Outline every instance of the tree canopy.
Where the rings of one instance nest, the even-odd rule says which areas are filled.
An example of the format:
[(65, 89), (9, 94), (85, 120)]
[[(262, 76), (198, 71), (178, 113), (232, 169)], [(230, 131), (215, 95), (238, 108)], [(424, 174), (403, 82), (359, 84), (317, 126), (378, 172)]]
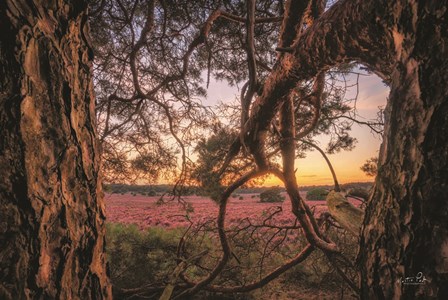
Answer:
[[(188, 180), (188, 174), (201, 166), (194, 166), (195, 161), (189, 153), (201, 146), (197, 141), (214, 134), (213, 130), (218, 126), (226, 130), (241, 133), (249, 116), (251, 104), (261, 92), (268, 77), (287, 47), (297, 38), (292, 28), (288, 33), (281, 28), (295, 24), (282, 24), (285, 3), (281, 1), (256, 1), (253, 5), (253, 22), (248, 21), (249, 8), (244, 1), (210, 1), (104, 1), (92, 6), (92, 37), (95, 47), (95, 88), (97, 96), (97, 114), (103, 153), (103, 168), (108, 181), (120, 181), (145, 178), (156, 182), (163, 173), (167, 179), (177, 175), (180, 183)], [(350, 136), (351, 125), (356, 122), (369, 126), (377, 133), (382, 132), (382, 120), (362, 121), (356, 117), (355, 98), (346, 98), (347, 84), (341, 84), (348, 74), (363, 75), (351, 63), (344, 63), (320, 76), (318, 81), (308, 80), (298, 82), (291, 94), (296, 116), (295, 123), (297, 138), (311, 142), (315, 136), (325, 134), (331, 137), (327, 150), (331, 153), (354, 147), (356, 140)], [(225, 80), (230, 85), (240, 87), (241, 98), (214, 108), (202, 104), (210, 80)], [(271, 122), (266, 139), (273, 161), (280, 159), (279, 150), (279, 118)], [(312, 14), (324, 9), (325, 3), (305, 4), (302, 10), (308, 9), (302, 21), (303, 30), (311, 25)], [(311, 149), (307, 143), (296, 143), (298, 157)], [(239, 146), (235, 143), (232, 147), (234, 153)]]

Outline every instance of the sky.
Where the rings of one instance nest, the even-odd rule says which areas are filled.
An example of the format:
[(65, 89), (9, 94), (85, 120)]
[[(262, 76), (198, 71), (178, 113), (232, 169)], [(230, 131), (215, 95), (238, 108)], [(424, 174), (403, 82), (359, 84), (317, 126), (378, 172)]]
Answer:
[[(381, 142), (381, 138), (377, 135), (372, 134), (369, 128), (355, 124), (352, 128), (351, 135), (358, 140), (356, 147), (351, 151), (344, 151), (328, 156), (334, 167), (339, 183), (374, 181), (373, 178), (366, 175), (359, 169), (367, 159), (377, 156)], [(379, 106), (385, 106), (389, 90), (376, 75), (359, 76), (359, 93), (356, 107), (360, 117), (366, 120), (375, 119), (378, 111)], [(325, 161), (317, 151), (312, 151), (307, 154), (306, 158), (296, 160), (295, 165), (297, 169), (296, 175), (299, 185), (303, 186), (314, 185), (325, 185), (333, 183), (331, 174)], [(207, 93), (207, 98), (204, 104), (212, 106), (222, 102), (230, 101), (236, 97), (239, 97), (239, 91), (237, 87), (231, 87), (225, 82), (215, 81), (211, 81)], [(281, 185), (280, 181), (273, 177), (266, 179), (265, 185), (270, 186)], [(328, 137), (318, 138), (321, 148), (325, 148)], [(354, 90), (346, 96), (353, 97), (355, 90)], [(354, 81), (356, 77), (353, 76), (348, 79)]]

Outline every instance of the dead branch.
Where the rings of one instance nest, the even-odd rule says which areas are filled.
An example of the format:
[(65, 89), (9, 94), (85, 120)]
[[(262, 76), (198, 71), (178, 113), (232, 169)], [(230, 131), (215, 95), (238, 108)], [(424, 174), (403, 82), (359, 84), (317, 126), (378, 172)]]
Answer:
[(314, 148), (322, 155), (326, 162), (329, 168), (332, 175), (336, 193), (341, 191), (337, 178), (336, 174), (332, 165), (331, 162), (328, 157), (325, 153), (320, 147), (313, 143), (309, 141), (302, 139), (299, 140), (299, 141), (308, 145)]

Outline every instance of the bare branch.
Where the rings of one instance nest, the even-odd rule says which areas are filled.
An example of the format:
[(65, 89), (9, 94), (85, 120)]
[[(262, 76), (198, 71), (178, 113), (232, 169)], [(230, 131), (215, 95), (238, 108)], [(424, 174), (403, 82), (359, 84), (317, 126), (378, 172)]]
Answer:
[(322, 155), (326, 162), (329, 168), (332, 175), (333, 180), (336, 192), (340, 192), (341, 189), (340, 188), (337, 178), (336, 174), (331, 163), (331, 162), (328, 157), (322, 149), (315, 144), (309, 141), (307, 141), (303, 139), (298, 139), (299, 141), (308, 145), (314, 148), (319, 151), (320, 154)]

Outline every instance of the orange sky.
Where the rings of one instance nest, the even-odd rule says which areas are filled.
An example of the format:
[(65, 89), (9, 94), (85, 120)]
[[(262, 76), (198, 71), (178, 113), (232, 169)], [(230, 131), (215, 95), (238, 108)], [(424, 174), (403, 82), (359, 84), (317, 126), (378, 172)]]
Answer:
[[(360, 169), (361, 165), (368, 159), (378, 155), (381, 140), (378, 136), (374, 137), (368, 128), (357, 125), (353, 125), (352, 132), (352, 136), (357, 138), (358, 142), (355, 148), (350, 152), (345, 151), (329, 156), (334, 168), (340, 183), (360, 181), (372, 181), (373, 178), (366, 176)], [(358, 114), (366, 120), (375, 118), (378, 110), (378, 106), (384, 106), (389, 91), (377, 76), (373, 75), (367, 77), (361, 76), (359, 80), (360, 88), (357, 104)], [(329, 169), (325, 161), (316, 150), (307, 154), (305, 159), (296, 160), (295, 165), (297, 169), (296, 175), (300, 185), (324, 185), (333, 183)], [(211, 82), (210, 86), (208, 90), (207, 104), (212, 105), (221, 101), (223, 102), (228, 101), (239, 95), (238, 89), (230, 87), (225, 82)], [(266, 185), (282, 185), (276, 178), (270, 178), (266, 181)], [(327, 138), (324, 137), (319, 140), (321, 148), (325, 149)]]

